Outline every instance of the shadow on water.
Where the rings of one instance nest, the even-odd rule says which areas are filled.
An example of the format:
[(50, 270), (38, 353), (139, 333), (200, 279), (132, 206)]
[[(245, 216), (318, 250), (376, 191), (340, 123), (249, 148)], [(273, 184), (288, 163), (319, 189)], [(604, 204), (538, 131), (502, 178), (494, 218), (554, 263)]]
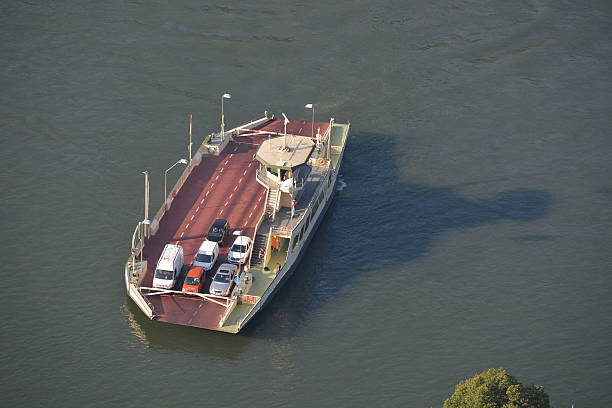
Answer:
[[(371, 265), (390, 265), (407, 264), (426, 255), (435, 244), (436, 237), (448, 230), (477, 227), (506, 220), (528, 222), (545, 217), (553, 202), (553, 196), (546, 191), (524, 188), (502, 191), (484, 199), (470, 199), (463, 197), (453, 187), (435, 187), (401, 181), (393, 175), (402, 173), (397, 161), (408, 159), (395, 155), (395, 145), (400, 138), (396, 136), (363, 133), (351, 135), (341, 172), (348, 187), (336, 196), (294, 275), (276, 296), (242, 332), (245, 336), (270, 338), (292, 336), (310, 316), (316, 315), (318, 309), (358, 277), (371, 271)], [(542, 236), (523, 237), (528, 240), (549, 239)]]

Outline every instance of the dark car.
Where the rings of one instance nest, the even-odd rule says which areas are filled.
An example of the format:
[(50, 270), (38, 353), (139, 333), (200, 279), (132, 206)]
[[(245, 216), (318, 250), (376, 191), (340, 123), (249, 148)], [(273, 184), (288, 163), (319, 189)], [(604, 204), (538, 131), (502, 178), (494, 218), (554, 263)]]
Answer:
[(213, 223), (209, 230), (207, 236), (207, 240), (217, 242), (218, 242), (220, 246), (229, 228), (229, 225), (226, 219), (216, 219)]

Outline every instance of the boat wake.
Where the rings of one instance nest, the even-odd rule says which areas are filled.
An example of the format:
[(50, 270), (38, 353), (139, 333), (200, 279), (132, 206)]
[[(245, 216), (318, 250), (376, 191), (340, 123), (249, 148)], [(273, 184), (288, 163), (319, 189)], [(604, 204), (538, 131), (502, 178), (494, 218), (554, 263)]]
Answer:
[(336, 187), (336, 191), (340, 191), (344, 190), (347, 186), (347, 183), (343, 180), (342, 175), (339, 175), (338, 178)]

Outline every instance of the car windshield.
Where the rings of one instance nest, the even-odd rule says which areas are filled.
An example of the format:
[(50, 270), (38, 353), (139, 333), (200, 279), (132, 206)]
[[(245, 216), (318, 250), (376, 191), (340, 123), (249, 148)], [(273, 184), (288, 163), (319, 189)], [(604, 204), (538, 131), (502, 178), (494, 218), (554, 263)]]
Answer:
[(234, 244), (231, 249), (232, 252), (239, 252), (244, 253), (248, 250), (247, 249), (246, 245), (242, 245)]
[(222, 233), (222, 229), (217, 227), (212, 227), (210, 232), (216, 234), (220, 234)]
[(230, 276), (227, 274), (221, 274), (217, 273), (214, 278), (214, 280), (215, 282), (226, 283), (230, 281)]
[(188, 285), (199, 285), (200, 281), (200, 279), (196, 277), (187, 277), (186, 282), (184, 282)]
[(202, 262), (209, 263), (212, 261), (212, 256), (208, 254), (200, 253), (198, 253), (196, 257), (196, 261), (198, 262)]
[(155, 272), (155, 278), (160, 279), (170, 280), (173, 279), (173, 273), (172, 271), (168, 271), (157, 269)]

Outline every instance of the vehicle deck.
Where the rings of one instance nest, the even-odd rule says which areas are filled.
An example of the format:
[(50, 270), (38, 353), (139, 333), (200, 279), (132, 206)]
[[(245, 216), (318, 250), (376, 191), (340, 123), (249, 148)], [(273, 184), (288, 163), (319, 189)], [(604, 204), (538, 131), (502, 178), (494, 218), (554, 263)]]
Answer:
[[(245, 235), (253, 237), (255, 227), (263, 212), (266, 191), (256, 180), (255, 175), (258, 165), (253, 156), (264, 137), (258, 136), (240, 136), (237, 141), (231, 141), (219, 156), (206, 156), (198, 166), (194, 169), (174, 200), (170, 209), (162, 219), (157, 232), (144, 246), (143, 257), (147, 262), (147, 271), (139, 285), (150, 288), (157, 261), (166, 243), (178, 243), (183, 247), (185, 267), (175, 288), (181, 289), (187, 270), (213, 221), (218, 218), (227, 219), (230, 227), (228, 234), (220, 246), (219, 260), (205, 282), (203, 292), (208, 293), (212, 275), (218, 266), (225, 261), (230, 246), (234, 237), (231, 232), (239, 230)], [(172, 323), (218, 330), (218, 324), (226, 309), (222, 306), (196, 296), (176, 294), (147, 295), (155, 311), (155, 320)]]

